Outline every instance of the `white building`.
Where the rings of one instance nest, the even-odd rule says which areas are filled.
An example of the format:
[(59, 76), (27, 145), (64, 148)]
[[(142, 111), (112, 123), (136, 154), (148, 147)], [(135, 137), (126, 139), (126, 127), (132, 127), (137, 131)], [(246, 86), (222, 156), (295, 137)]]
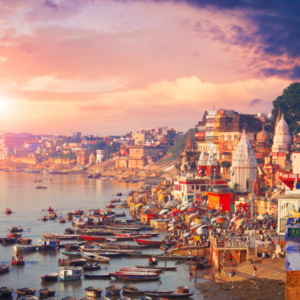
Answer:
[(290, 134), (288, 125), (284, 118), (284, 115), (282, 114), (281, 118), (278, 123), (276, 127), (273, 143), (272, 150), (272, 154), (275, 153), (286, 153), (292, 141), (292, 138)]
[(254, 181), (257, 175), (257, 164), (256, 160), (255, 155), (250, 142), (244, 130), (243, 133), (238, 145), (237, 144), (236, 150), (233, 157), (231, 171), (231, 186), (233, 189), (236, 183), (237, 185), (237, 190), (240, 192), (251, 192), (251, 185)]
[(96, 163), (99, 163), (103, 161), (104, 157), (104, 150), (97, 150), (96, 153)]
[(2, 147), (0, 149), (0, 160), (6, 160), (7, 158), (8, 152), (8, 148)]

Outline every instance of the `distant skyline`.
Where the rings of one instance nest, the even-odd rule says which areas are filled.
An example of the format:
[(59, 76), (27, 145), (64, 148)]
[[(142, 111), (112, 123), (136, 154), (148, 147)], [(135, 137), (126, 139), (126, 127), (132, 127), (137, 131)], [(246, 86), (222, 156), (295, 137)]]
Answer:
[(205, 110), (224, 108), (244, 113), (270, 112), (272, 108), (272, 102), (292, 82), (300, 80), (300, 43), (300, 0), (283, 1), (277, 0), (184, 0), (37, 0), (0, 0), (0, 132), (24, 132), (67, 135), (78, 130), (85, 135), (121, 135), (140, 128), (154, 128), (166, 125), (182, 132), (192, 128), (202, 117)]

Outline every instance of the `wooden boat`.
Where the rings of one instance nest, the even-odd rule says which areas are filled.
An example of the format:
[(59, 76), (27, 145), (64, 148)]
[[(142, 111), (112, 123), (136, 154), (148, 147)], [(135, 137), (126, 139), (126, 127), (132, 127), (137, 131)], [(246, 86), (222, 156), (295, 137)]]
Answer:
[(116, 203), (115, 208), (125, 208), (125, 209), (129, 208), (129, 206), (126, 202), (126, 204), (117, 204)]
[(35, 188), (37, 189), (47, 189), (47, 187), (45, 186), (40, 186), (40, 185)]
[(12, 265), (25, 265), (25, 261), (24, 261), (23, 257), (17, 256), (13, 256), (12, 260), (11, 261)]
[(57, 246), (58, 246), (57, 241), (56, 239), (38, 239), (37, 245), (39, 250), (56, 250)]
[(26, 295), (25, 296), (21, 296), (21, 297), (17, 299), (19, 300), (38, 300), (38, 297), (37, 297), (33, 295)]
[(64, 218), (60, 218), (59, 221), (59, 223), (66, 223), (66, 220)]
[(117, 193), (116, 196), (122, 196), (122, 193)]
[(94, 275), (90, 274), (84, 274), (84, 278), (87, 279), (110, 279), (111, 277), (111, 275), (109, 274), (98, 274)]
[(40, 289), (39, 292), (40, 296), (45, 297), (50, 296), (50, 297), (55, 295), (55, 291), (56, 292), (54, 289), (48, 288), (42, 288), (44, 289)]
[(23, 228), (19, 226), (20, 227), (11, 227), (10, 230), (11, 233), (18, 232), (23, 232)]
[(85, 235), (85, 236), (89, 235), (96, 236), (94, 235), (98, 236), (96, 235), (105, 236), (112, 236), (115, 234), (111, 231), (104, 230), (90, 229), (78, 229), (77, 231), (76, 229), (76, 234)]
[(126, 213), (121, 213), (123, 214), (115, 214), (116, 217), (126, 217)]
[(86, 260), (84, 259), (77, 259), (69, 260), (59, 259), (58, 261), (58, 265), (61, 266), (85, 266), (86, 264)]
[(139, 227), (124, 227), (124, 225), (119, 225), (119, 223), (117, 227), (117, 225), (113, 225), (109, 224), (111, 225), (104, 225), (105, 228), (115, 230), (130, 231), (137, 231), (144, 230)]
[(13, 291), (13, 289), (7, 286), (3, 287), (0, 287), (0, 293), (2, 294), (2, 298), (6, 298), (11, 297), (11, 295)]
[(109, 295), (113, 296), (120, 295), (121, 288), (120, 288), (117, 286), (113, 285), (108, 287), (104, 290), (106, 290), (106, 294)]
[(115, 204), (110, 203), (106, 205), (106, 207), (111, 208), (115, 208)]
[[(105, 251), (107, 252), (99, 251), (96, 250), (100, 250), (102, 249), (96, 249), (95, 250), (96, 251), (83, 251), (87, 254), (92, 253), (99, 253), (104, 256), (106, 257), (113, 258), (123, 256), (125, 255), (125, 253), (115, 252), (111, 252)], [(90, 250), (94, 250), (95, 249), (92, 249)]]
[(87, 241), (104, 241), (107, 239), (104, 237), (86, 236), (80, 235), (80, 238)]
[(191, 259), (195, 257), (193, 256), (188, 256), (172, 255), (166, 255), (162, 254), (164, 255), (153, 255), (151, 256), (156, 258), (156, 260), (162, 260), (166, 261), (171, 260), (176, 260)]
[(48, 282), (49, 281), (56, 281), (58, 278), (58, 273), (57, 273), (53, 272), (55, 273), (45, 274), (47, 275), (42, 275), (40, 276), (42, 281)]
[(50, 207), (46, 210), (49, 212), (55, 211), (54, 210), (54, 209)]
[(48, 239), (52, 239), (69, 240), (76, 239), (80, 236), (79, 235), (71, 234), (67, 235), (69, 234), (62, 234), (64, 235), (58, 234), (42, 234), (44, 238)]
[(68, 267), (63, 267), (59, 268), (59, 275), (60, 280), (65, 281), (70, 281), (80, 279), (83, 273), (83, 269), (80, 267), (76, 267), (66, 266)]
[(4, 244), (12, 244), (16, 243), (16, 239), (12, 237), (8, 237), (6, 238), (0, 238), (0, 239), (3, 245)]
[[(147, 248), (145, 245), (137, 245), (123, 244), (111, 242), (107, 242), (109, 243), (94, 243), (98, 246), (104, 249), (113, 249), (130, 250), (139, 250)], [(129, 253), (131, 252), (126, 252)]]
[(193, 295), (195, 293), (146, 293), (147, 296), (154, 297), (165, 297), (169, 299), (170, 298), (187, 298)]
[(41, 221), (48, 221), (48, 217), (47, 216), (43, 216), (41, 219)]
[(129, 256), (132, 258), (148, 258), (152, 257), (152, 254), (142, 253), (128, 253), (128, 257)]
[(20, 296), (30, 295), (34, 295), (36, 291), (37, 290), (32, 288), (26, 287), (25, 288), (21, 288), (16, 290), (17, 295)]
[(160, 267), (141, 265), (137, 265), (134, 267), (138, 268), (143, 269), (147, 268), (145, 269), (155, 269), (167, 271), (175, 270), (178, 268), (176, 267)]
[(90, 253), (86, 253), (82, 252), (81, 255), (84, 258), (91, 261), (102, 262), (109, 262), (110, 260), (110, 258), (108, 257), (100, 256), (98, 253), (94, 254)]
[(87, 297), (93, 297), (91, 298), (101, 297), (102, 291), (100, 288), (92, 287), (89, 287), (85, 288), (85, 293)]
[(71, 228), (67, 228), (66, 230), (65, 228), (65, 234), (74, 234), (75, 232), (75, 230)]
[(14, 247), (14, 251), (17, 252), (29, 252), (36, 251), (37, 247), (37, 245), (15, 245)]
[(129, 294), (134, 296), (135, 295), (144, 295), (148, 293), (163, 294), (170, 294), (175, 292), (173, 291), (167, 291), (169, 290), (163, 291), (165, 290), (149, 291), (150, 290), (141, 291), (137, 289), (135, 290), (136, 289), (127, 288), (123, 288), (123, 294)]
[(117, 274), (111, 276), (118, 278), (116, 279), (121, 279), (131, 281), (155, 281), (160, 279), (160, 276), (154, 276), (156, 277), (149, 276), (151, 277), (143, 276), (140, 277), (136, 276), (120, 275), (115, 275)]
[(26, 245), (27, 245), (31, 244), (32, 240), (27, 238), (21, 238), (17, 239), (17, 244)]
[(143, 272), (127, 271), (115, 271), (114, 273), (118, 275), (139, 276), (149, 276), (151, 277), (160, 276), (160, 273), (156, 273), (156, 272), (152, 270), (152, 271)]
[(79, 257), (83, 256), (81, 254), (81, 252), (73, 252), (61, 251), (60, 253), (69, 257)]
[[(4, 273), (8, 271), (10, 266), (8, 265), (10, 264), (4, 264), (0, 265), (0, 274)], [(0, 292), (1, 294), (1, 290)]]
[[(150, 268), (148, 269), (131, 268), (120, 268), (119, 271), (130, 272), (154, 272), (154, 270)], [(155, 269), (155, 273), (163, 273), (164, 271), (159, 269)]]
[(126, 237), (131, 240), (132, 238), (132, 240), (136, 238), (150, 238), (158, 235), (160, 233), (154, 234), (148, 234), (144, 235), (138, 234), (140, 235), (126, 234), (120, 234), (115, 232), (114, 234), (118, 237), (126, 238), (124, 237)]
[(85, 266), (83, 266), (83, 270), (86, 271), (90, 271), (97, 270), (101, 269), (101, 266), (99, 264), (95, 263), (96, 264), (88, 264)]
[(160, 245), (165, 244), (171, 246), (171, 245), (175, 245), (177, 243), (175, 242), (156, 241), (153, 241), (137, 239), (133, 239), (140, 245), (147, 245), (149, 247), (160, 247)]
[(7, 237), (18, 238), (20, 238), (22, 235), (22, 233), (16, 232), (12, 233), (11, 233), (7, 235)]
[(11, 214), (12, 214), (12, 210), (8, 208), (6, 208), (5, 213), (6, 215)]

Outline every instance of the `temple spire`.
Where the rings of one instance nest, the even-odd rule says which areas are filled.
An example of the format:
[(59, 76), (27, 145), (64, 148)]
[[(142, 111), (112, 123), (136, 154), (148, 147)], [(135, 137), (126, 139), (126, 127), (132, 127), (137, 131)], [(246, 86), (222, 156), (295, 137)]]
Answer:
[(194, 152), (195, 150), (193, 141), (191, 135), (190, 131), (187, 139), (185, 148), (185, 152)]

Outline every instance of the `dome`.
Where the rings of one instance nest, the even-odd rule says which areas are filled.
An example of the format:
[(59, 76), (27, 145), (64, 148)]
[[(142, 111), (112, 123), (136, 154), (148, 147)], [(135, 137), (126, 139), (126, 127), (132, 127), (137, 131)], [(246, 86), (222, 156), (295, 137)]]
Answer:
[(288, 146), (291, 144), (292, 140), (292, 138), (290, 134), (288, 125), (284, 118), (283, 114), (282, 116), (278, 123), (276, 127), (273, 144), (272, 151), (273, 152), (285, 152), (288, 150)]
[(218, 164), (215, 158), (215, 153), (214, 155), (212, 148), (208, 158), (208, 166), (217, 166)]
[(271, 138), (271, 137), (270, 133), (265, 131), (264, 124), (263, 127), (262, 131), (257, 134), (257, 142), (270, 142)]

